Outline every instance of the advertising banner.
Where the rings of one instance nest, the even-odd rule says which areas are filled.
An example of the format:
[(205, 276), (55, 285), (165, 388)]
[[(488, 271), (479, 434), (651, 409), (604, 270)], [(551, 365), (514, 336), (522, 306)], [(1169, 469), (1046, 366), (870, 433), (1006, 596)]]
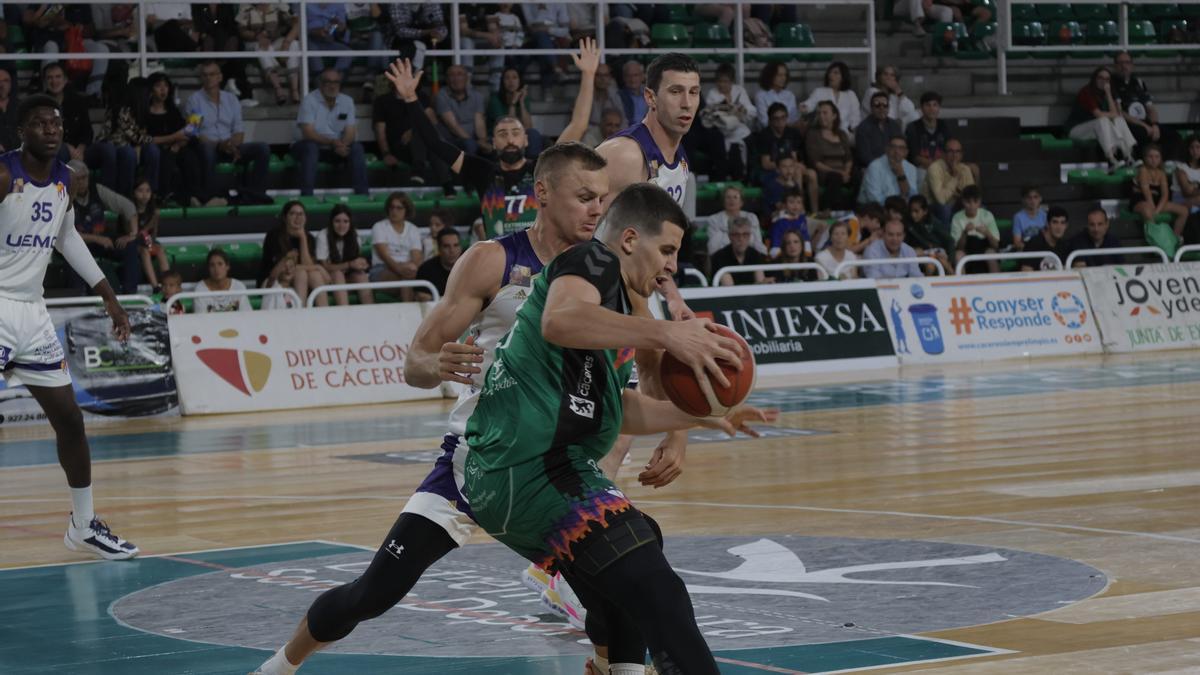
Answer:
[(1200, 347), (1200, 263), (1169, 263), (1163, 264), (1085, 268), (1081, 273), (1099, 324), (1105, 350), (1112, 352), (1129, 352)]
[[(166, 315), (145, 307), (125, 307), (132, 327), (128, 342), (122, 343), (112, 337), (112, 322), (99, 305), (85, 305), (76, 307), (52, 307), (49, 311), (59, 339), (63, 347), (77, 400), (87, 420), (108, 419), (119, 417), (139, 417), (178, 413), (178, 400), (169, 347)], [(0, 424), (45, 423), (45, 415), (26, 388), (0, 382)]]
[(1088, 304), (1082, 281), (1076, 272), (1037, 272), (1024, 274), (1004, 274), (877, 281), (880, 295), (887, 312), (887, 319), (900, 363), (925, 363), (992, 360), (1062, 354), (1100, 353), (1101, 349), (1100, 335)]
[(379, 305), (308, 308), (302, 311), (286, 310), (178, 315), (169, 318), (171, 349), (179, 386), (182, 411), (185, 415), (392, 402), (442, 397), (441, 389), (423, 390), (406, 385), (403, 372), (408, 347), (422, 318), (420, 306), (413, 302)]
[(753, 286), (736, 286), (681, 290), (683, 297), (696, 314), (732, 328), (746, 339), (753, 351), (760, 372), (767, 375), (897, 366), (885, 315), (876, 289), (871, 281), (841, 281)]

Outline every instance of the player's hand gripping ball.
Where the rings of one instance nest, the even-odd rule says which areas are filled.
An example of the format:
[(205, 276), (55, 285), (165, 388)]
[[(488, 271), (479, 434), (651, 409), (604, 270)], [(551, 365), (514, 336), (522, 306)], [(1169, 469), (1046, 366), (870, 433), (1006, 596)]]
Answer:
[(708, 386), (702, 386), (693, 370), (669, 353), (664, 353), (660, 366), (660, 380), (668, 397), (680, 410), (697, 417), (721, 417), (745, 401), (755, 384), (756, 370), (753, 353), (744, 338), (730, 328), (720, 324), (712, 324), (721, 335), (735, 339), (742, 344), (742, 371), (737, 371), (733, 365), (718, 361), (724, 375), (730, 383), (730, 387), (724, 387), (709, 374), (705, 374)]

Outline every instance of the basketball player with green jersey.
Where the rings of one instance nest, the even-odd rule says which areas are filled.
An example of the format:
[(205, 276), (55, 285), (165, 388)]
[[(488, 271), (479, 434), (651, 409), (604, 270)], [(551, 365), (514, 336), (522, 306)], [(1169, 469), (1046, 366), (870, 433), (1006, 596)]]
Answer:
[[(630, 186), (613, 202), (594, 240), (577, 245), (555, 258), (537, 279), (509, 334), (498, 345), (475, 409), (467, 422), (466, 439), (472, 450), (466, 461), (463, 492), (479, 524), (494, 537), (528, 560), (560, 570), (589, 610), (589, 624), (602, 616), (608, 631), (610, 653), (628, 653), (629, 641), (644, 640), (660, 673), (699, 675), (719, 672), (696, 624), (687, 589), (663, 557), (656, 525), (636, 509), (597, 465), (620, 433), (651, 434), (700, 426), (752, 434), (744, 422), (770, 419), (773, 415), (750, 407), (738, 408), (723, 419), (693, 418), (667, 402), (654, 400), (626, 387), (635, 352), (644, 356), (665, 350), (675, 354), (704, 355), (696, 369), (701, 382), (707, 384), (707, 372), (719, 372), (717, 359), (741, 365), (739, 343), (714, 336), (708, 320), (655, 321), (644, 306), (663, 276), (673, 274), (687, 217), (663, 189), (645, 183)], [(639, 672), (641, 650), (632, 658), (612, 659), (610, 673)]]

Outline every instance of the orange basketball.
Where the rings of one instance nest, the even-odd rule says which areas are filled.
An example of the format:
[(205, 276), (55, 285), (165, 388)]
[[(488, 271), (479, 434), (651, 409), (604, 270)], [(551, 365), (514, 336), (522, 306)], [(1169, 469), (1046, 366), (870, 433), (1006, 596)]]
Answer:
[(697, 380), (693, 370), (669, 353), (664, 353), (660, 367), (660, 378), (666, 394), (675, 405), (688, 414), (699, 417), (722, 416), (745, 400), (753, 389), (755, 381), (755, 363), (753, 354), (745, 340), (733, 330), (723, 325), (713, 324), (721, 335), (737, 339), (744, 346), (743, 369), (739, 372), (725, 362), (717, 361), (730, 384), (728, 388), (723, 387), (709, 375), (709, 379), (715, 399), (707, 396)]

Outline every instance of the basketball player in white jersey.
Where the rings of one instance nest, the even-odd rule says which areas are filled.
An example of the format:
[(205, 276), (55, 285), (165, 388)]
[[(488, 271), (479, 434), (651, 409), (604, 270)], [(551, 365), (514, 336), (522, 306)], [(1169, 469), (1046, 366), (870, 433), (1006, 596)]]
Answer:
[(17, 115), (22, 147), (0, 156), (0, 368), (9, 384), (24, 384), (42, 408), (56, 434), (58, 459), (67, 476), (73, 507), (64, 541), (68, 550), (83, 551), (111, 561), (136, 557), (139, 548), (112, 533), (105, 523), (95, 516), (91, 487), (90, 451), (63, 350), (43, 299), (43, 280), (54, 249), (60, 251), (70, 266), (103, 300), (117, 338), (124, 341), (130, 333), (129, 319), (75, 227), (71, 204), (70, 169), (55, 158), (63, 141), (63, 117), (59, 105), (49, 96), (37, 95), (21, 100)]

